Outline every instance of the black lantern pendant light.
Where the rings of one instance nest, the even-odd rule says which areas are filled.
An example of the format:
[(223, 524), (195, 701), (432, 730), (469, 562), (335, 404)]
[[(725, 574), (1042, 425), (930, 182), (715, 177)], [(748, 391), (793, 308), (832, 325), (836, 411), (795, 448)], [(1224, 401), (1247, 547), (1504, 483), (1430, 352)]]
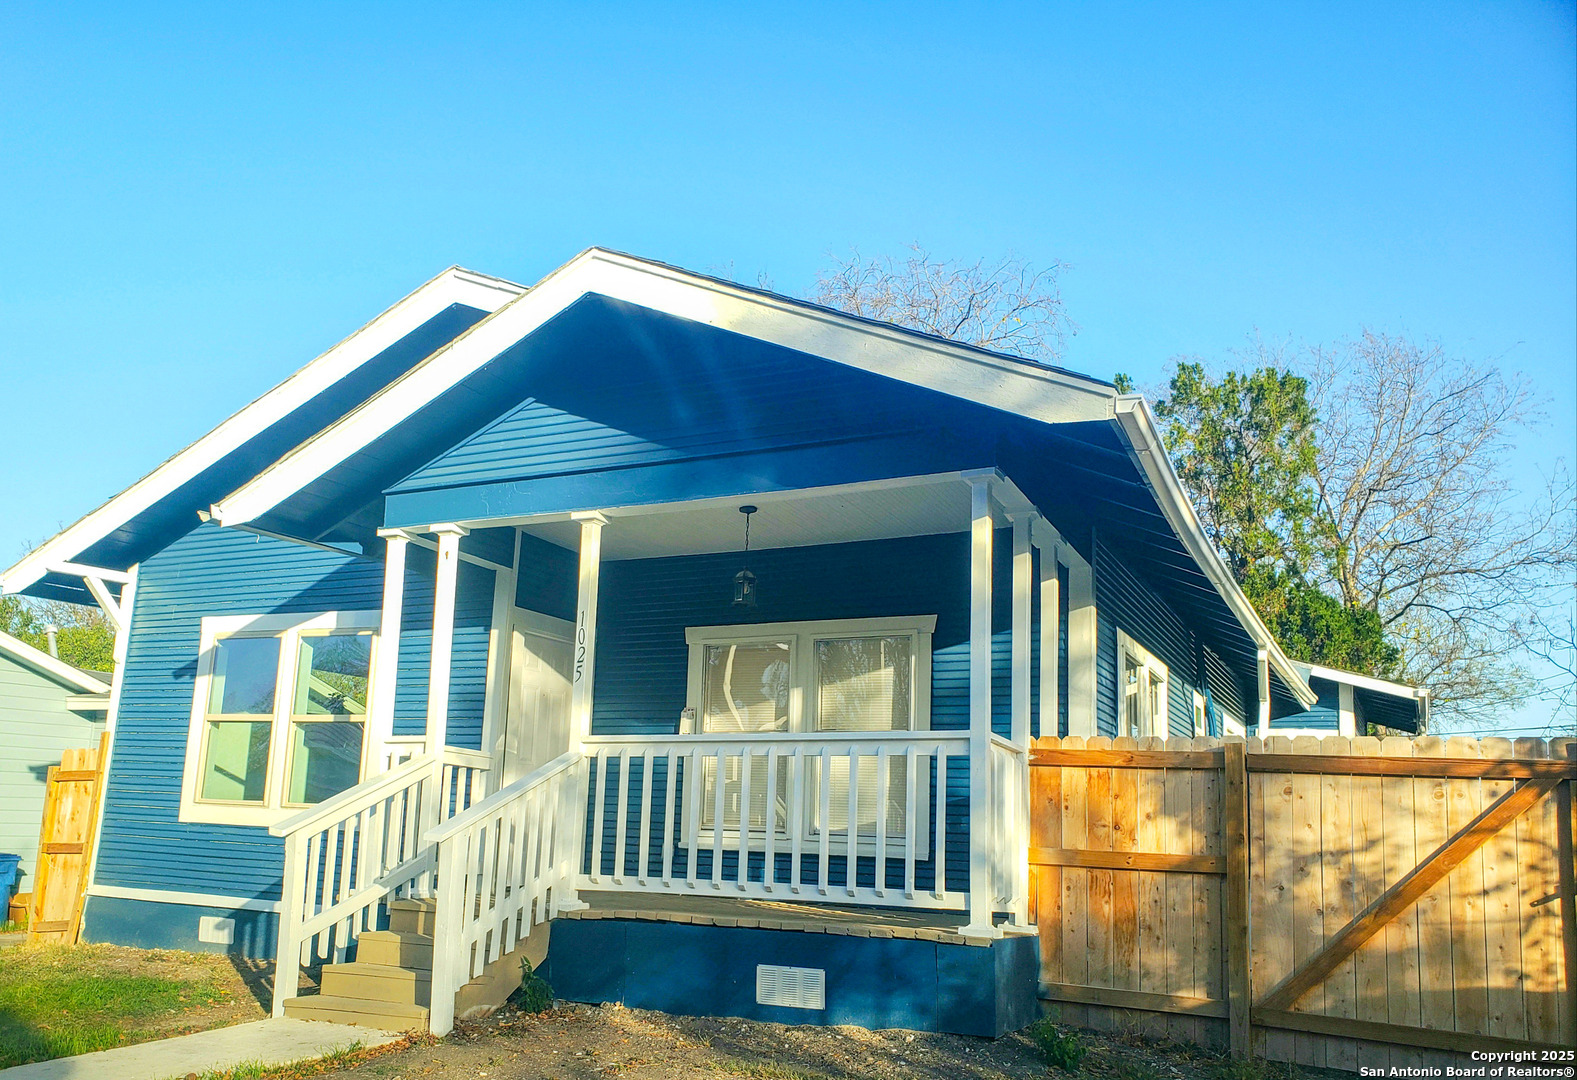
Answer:
[(750, 516), (758, 510), (755, 505), (744, 505), (739, 507), (739, 511), (745, 515), (745, 524), (744, 565), (734, 578), (734, 587), (733, 604), (737, 607), (755, 608), (757, 600), (756, 579), (748, 567)]

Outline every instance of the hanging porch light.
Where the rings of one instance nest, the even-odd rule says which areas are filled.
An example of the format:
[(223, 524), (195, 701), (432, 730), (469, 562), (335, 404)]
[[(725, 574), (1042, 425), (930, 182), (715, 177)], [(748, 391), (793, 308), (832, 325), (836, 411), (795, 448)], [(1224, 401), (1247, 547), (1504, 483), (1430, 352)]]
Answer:
[(748, 568), (748, 559), (750, 539), (750, 517), (759, 509), (753, 505), (744, 505), (737, 508), (745, 517), (744, 552), (744, 562), (742, 568), (734, 577), (733, 605), (737, 607), (755, 608), (757, 602), (756, 577)]

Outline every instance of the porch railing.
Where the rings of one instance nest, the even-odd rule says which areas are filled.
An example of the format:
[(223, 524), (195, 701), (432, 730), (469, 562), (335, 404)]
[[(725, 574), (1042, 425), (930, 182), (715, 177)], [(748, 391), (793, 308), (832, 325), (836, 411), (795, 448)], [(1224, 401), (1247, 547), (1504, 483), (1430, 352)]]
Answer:
[(572, 901), (580, 849), (585, 765), (581, 754), (571, 751), (514, 782), (427, 833), (424, 840), (436, 849), (438, 902), (434, 931), (430, 1031), (443, 1036), (453, 1027), (455, 994), (494, 961), (509, 953), (537, 927)]
[(486, 796), (488, 755), (449, 747), (438, 762), (426, 755), (411, 757), (382, 774), (269, 827), (271, 834), (284, 837), (284, 874), (277, 944), (273, 1015), (283, 1015), (284, 1001), (296, 995), (301, 967), (310, 964), (312, 956), (339, 963), (358, 934), (377, 926), (379, 907), (392, 898), (429, 895), (436, 866), (433, 848), (423, 840), (422, 831), (463, 811)]
[(966, 890), (949, 886), (948, 862), (957, 863), (953, 881), (963, 886), (968, 856), (963, 824), (967, 811), (968, 732), (822, 732), (788, 734), (589, 737), (583, 742), (591, 788), (586, 807), (589, 842), (581, 857), (581, 889), (711, 893), (735, 896), (952, 909), (965, 907)]
[(987, 832), (982, 838), (990, 854), (994, 910), (1007, 912), (1012, 923), (1024, 928), (1028, 926), (1029, 858), (1029, 807), (1027, 749), (994, 733), (990, 739), (991, 811), (979, 826)]

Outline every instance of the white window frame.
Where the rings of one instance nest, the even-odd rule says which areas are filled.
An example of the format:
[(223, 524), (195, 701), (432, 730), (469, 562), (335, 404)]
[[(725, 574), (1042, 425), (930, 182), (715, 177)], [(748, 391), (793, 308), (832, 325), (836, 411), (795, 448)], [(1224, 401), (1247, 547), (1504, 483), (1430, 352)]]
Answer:
[[(1155, 736), (1165, 738), (1169, 732), (1168, 715), (1170, 682), (1168, 666), (1119, 628), (1117, 632), (1117, 663), (1116, 667), (1118, 718), (1118, 734), (1139, 738)], [(1126, 691), (1125, 672), (1131, 660), (1140, 667), (1145, 682), (1136, 697), (1143, 701), (1150, 681), (1158, 676), (1161, 687), (1157, 713), (1136, 718), (1128, 716), (1129, 696)]]
[[(932, 644), (936, 615), (835, 620), (758, 623), (686, 628), (686, 640), (689, 650), (686, 712), (681, 734), (700, 734), (704, 689), (704, 659), (706, 646), (789, 641), (791, 649), (791, 667), (795, 675), (789, 694), (789, 733), (820, 731), (816, 718), (815, 641), (839, 638), (908, 637), (912, 640), (911, 691), (913, 723), (907, 731), (930, 731), (930, 705)], [(740, 738), (770, 738), (774, 732), (762, 732), (757, 735), (741, 734)]]
[[(375, 672), (381, 616), (380, 610), (203, 617), (198, 660), (183, 773), (178, 820), (184, 822), (265, 827), (299, 812), (304, 806), (284, 802), (290, 744), (293, 694), (284, 692), (294, 678), (298, 641), (302, 635), (338, 631), (373, 633), (370, 673)], [(271, 722), (270, 754), (263, 804), (241, 803), (199, 799), (207, 710), (217, 640), (235, 635), (280, 637), (281, 645), (273, 715), (265, 718)], [(375, 768), (369, 760), (373, 741), (364, 725), (360, 779), (364, 780)]]
[[(908, 729), (894, 729), (894, 733), (930, 731), (932, 645), (936, 615), (852, 619), (742, 624), (686, 628), (686, 641), (689, 648), (687, 703), (680, 734), (708, 734), (701, 729), (704, 700), (705, 651), (708, 646), (788, 641), (794, 681), (790, 682), (787, 732), (729, 733), (739, 741), (768, 740), (785, 734), (818, 732), (815, 642), (839, 638), (908, 637), (912, 644), (911, 680), (912, 723)], [(789, 832), (776, 834), (785, 840), (797, 826), (806, 851), (818, 851), (821, 838), (809, 821), (816, 800), (806, 798), (806, 820), (790, 824)], [(930, 827), (916, 829), (916, 856), (922, 859), (929, 857)], [(887, 854), (889, 858), (904, 851), (904, 836), (896, 835), (888, 838)], [(860, 835), (856, 854), (874, 855), (875, 838)], [(766, 826), (751, 826), (751, 849), (764, 844)], [(703, 845), (715, 842), (714, 828), (701, 826), (698, 841)], [(723, 827), (724, 843), (738, 843), (738, 828)], [(846, 854), (846, 840), (835, 837), (828, 853)], [(849, 732), (831, 728), (826, 734), (834, 739)]]

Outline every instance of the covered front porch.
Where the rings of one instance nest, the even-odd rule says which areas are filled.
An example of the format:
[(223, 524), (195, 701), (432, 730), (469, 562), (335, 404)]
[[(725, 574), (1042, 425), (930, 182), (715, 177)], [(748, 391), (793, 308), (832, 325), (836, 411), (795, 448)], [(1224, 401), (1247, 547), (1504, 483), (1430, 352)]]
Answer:
[[(694, 904), (790, 906), (800, 913), (866, 911), (865, 924), (905, 916), (951, 944), (983, 945), (1032, 930), (1027, 917), (1027, 754), (1032, 731), (1060, 732), (1094, 711), (1087, 691), (1095, 646), (1088, 563), (1045, 522), (1010, 479), (994, 469), (750, 496), (756, 603), (734, 603), (734, 575), (745, 566), (741, 497), (386, 529), (384, 604), (368, 710), (367, 754), (378, 774), (272, 830), (286, 839), (286, 879), (278, 955), (284, 972), (294, 956), (341, 960), (392, 897), (435, 898), (431, 1030), (449, 1030), (454, 992), (558, 915), (589, 910), (671, 914)], [(481, 737), (473, 748), (452, 746), (450, 689), (466, 566), (493, 572)], [(412, 548), (434, 555), (424, 731), (396, 730), (401, 675), (413, 669), (400, 655)], [(292, 979), (281, 977), (275, 1010), (283, 1010)]]

